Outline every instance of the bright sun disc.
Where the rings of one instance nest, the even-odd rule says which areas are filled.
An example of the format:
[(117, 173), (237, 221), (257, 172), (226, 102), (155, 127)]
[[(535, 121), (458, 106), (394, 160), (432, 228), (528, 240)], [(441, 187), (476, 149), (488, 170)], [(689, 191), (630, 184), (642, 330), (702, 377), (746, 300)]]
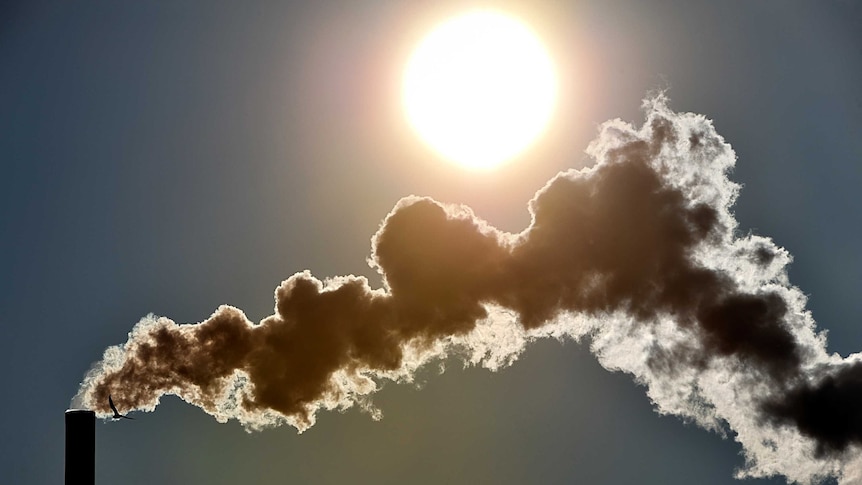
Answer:
[(404, 73), (403, 98), (408, 119), (424, 141), (446, 158), (470, 168), (485, 169), (494, 167), (520, 153), (541, 134), (551, 116), (556, 96), (556, 83), (552, 62), (537, 37), (523, 24), (508, 16), (492, 11), (475, 11), (452, 19), (439, 26), (426, 37), (411, 56)]

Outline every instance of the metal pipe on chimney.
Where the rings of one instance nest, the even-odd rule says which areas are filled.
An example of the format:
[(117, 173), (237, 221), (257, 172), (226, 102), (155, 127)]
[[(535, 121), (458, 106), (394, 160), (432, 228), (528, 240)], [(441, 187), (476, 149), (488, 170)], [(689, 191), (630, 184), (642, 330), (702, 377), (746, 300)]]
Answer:
[(65, 446), (65, 485), (94, 485), (95, 481), (95, 412), (81, 409), (70, 409), (65, 412), (66, 441)]

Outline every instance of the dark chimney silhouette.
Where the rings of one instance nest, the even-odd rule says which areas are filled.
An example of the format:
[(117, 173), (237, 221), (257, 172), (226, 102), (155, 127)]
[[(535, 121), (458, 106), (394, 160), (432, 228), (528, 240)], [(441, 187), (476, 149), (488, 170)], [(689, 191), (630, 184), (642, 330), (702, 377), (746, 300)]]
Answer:
[(65, 448), (65, 485), (91, 485), (95, 483), (95, 412), (81, 409), (72, 409), (65, 412), (66, 439)]

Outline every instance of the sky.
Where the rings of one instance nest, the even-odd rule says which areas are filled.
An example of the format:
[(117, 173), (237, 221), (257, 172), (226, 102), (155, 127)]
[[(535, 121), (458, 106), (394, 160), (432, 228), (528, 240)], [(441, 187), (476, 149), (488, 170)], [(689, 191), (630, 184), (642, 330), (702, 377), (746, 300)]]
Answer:
[[(862, 280), (862, 207), (856, 194), (862, 173), (862, 7), (852, 2), (759, 2), (625, 1), (504, 3), (452, 2), (166, 3), (6, 2), (0, 11), (0, 321), (5, 332), (0, 347), (6, 379), (0, 471), (8, 483), (57, 483), (63, 476), (63, 415), (85, 374), (107, 347), (125, 342), (132, 327), (150, 312), (184, 324), (206, 320), (221, 304), (234, 305), (255, 322), (273, 314), (273, 291), (286, 277), (307, 269), (318, 278), (363, 274), (376, 289), (383, 283), (368, 263), (372, 237), (400, 198), (413, 194), (471, 207), (475, 214), (501, 230), (517, 234), (530, 224), (529, 201), (557, 172), (593, 164), (585, 151), (605, 121), (618, 118), (639, 127), (644, 123), (643, 98), (665, 89), (671, 110), (704, 114), (738, 156), (730, 178), (743, 186), (734, 208), (739, 233), (766, 236), (793, 255), (788, 279), (804, 293), (818, 328), (828, 330), (827, 350), (845, 356), (861, 350)], [(373, 400), (384, 416), (378, 422), (359, 409), (317, 413), (317, 423), (300, 435), (290, 425), (248, 434), (235, 420), (225, 424), (170, 395), (151, 413), (134, 413), (135, 421), (97, 422), (97, 480), (101, 483), (493, 483), (728, 483), (745, 462), (738, 443), (671, 416), (658, 416), (644, 390), (625, 373), (603, 370), (585, 342), (543, 340), (531, 343), (512, 365), (494, 373), (453, 359), (421, 369), (414, 384), (383, 383)], [(424, 146), (406, 123), (399, 99), (400, 75), (412, 48), (433, 25), (467, 9), (491, 5), (524, 19), (547, 44), (560, 78), (559, 105), (547, 131), (532, 149), (496, 171), (478, 174), (445, 162)], [(785, 483), (777, 478), (745, 480), (753, 484)]]

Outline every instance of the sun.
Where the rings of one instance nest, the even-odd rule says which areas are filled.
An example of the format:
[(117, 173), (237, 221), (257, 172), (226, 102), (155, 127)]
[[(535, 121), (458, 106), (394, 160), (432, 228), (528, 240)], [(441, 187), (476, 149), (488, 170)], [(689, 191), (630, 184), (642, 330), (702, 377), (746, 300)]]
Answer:
[(544, 130), (553, 112), (557, 89), (555, 72), (550, 57), (539, 39), (525, 24), (500, 12), (489, 10), (477, 10), (450, 19), (434, 29), (413, 52), (404, 71), (402, 96), (407, 118), (424, 142), (445, 158), (471, 169), (490, 169), (521, 154)]

